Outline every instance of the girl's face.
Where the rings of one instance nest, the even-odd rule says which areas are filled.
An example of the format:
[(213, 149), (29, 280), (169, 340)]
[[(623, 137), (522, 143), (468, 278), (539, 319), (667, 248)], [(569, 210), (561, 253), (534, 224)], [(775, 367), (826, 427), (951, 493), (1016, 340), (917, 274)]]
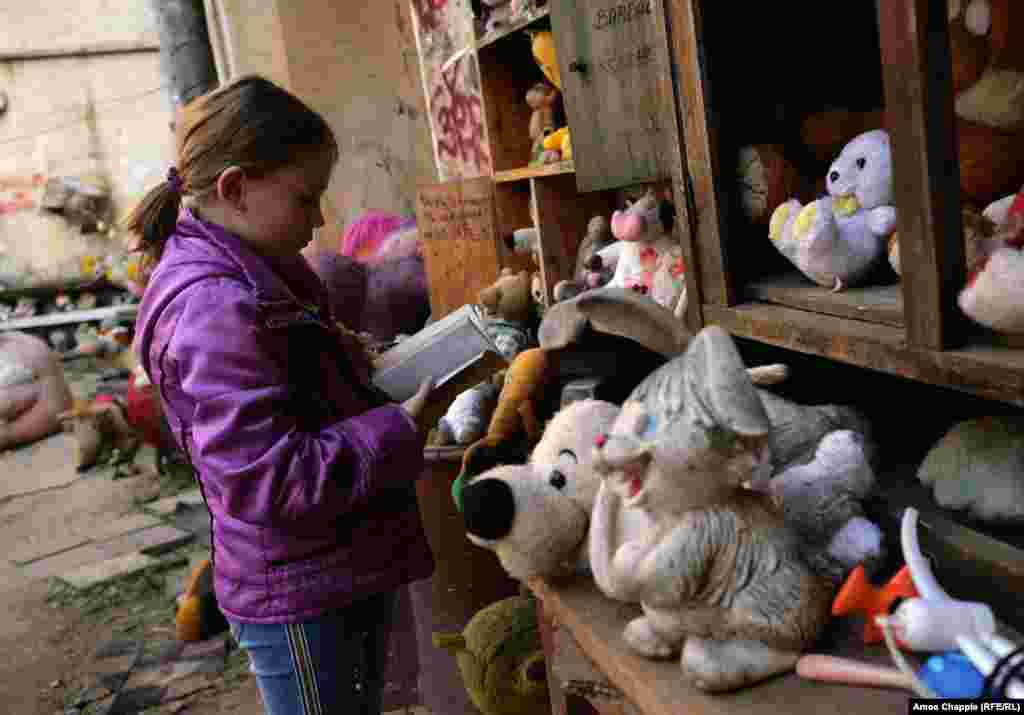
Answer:
[(258, 178), (245, 177), (244, 196), (240, 214), (241, 222), (236, 228), (241, 237), (260, 251), (267, 254), (293, 256), (312, 241), (315, 229), (323, 226), (325, 222), (321, 209), (322, 196), (327, 187), (332, 167), (329, 155), (313, 157), (296, 165), (284, 167)]

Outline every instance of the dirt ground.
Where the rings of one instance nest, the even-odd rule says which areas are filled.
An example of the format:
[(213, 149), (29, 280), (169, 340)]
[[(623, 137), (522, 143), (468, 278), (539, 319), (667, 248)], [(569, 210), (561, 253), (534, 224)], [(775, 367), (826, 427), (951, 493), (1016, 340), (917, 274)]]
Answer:
[[(8, 560), (0, 560), (0, 712), (16, 715), (51, 715), (64, 712), (69, 699), (94, 683), (96, 644), (115, 638), (134, 615), (129, 603), (111, 609), (99, 618), (89, 616), (73, 605), (56, 605), (48, 602), (51, 586), (48, 580), (32, 581)], [(16, 496), (0, 504), (0, 540), (11, 553), (33, 543), (71, 536), (87, 537), (94, 529), (137, 510), (137, 501), (158, 486), (145, 476), (114, 480), (102, 477), (80, 479), (67, 486), (25, 496)], [(211, 689), (194, 696), (180, 712), (192, 714), (232, 712), (261, 713), (255, 682), (243, 669), (235, 668), (230, 683), (221, 676), (207, 676)], [(165, 615), (158, 612), (148, 627), (162, 633), (173, 627), (173, 607), (168, 599)], [(37, 464), (39, 470), (53, 469), (60, 465)], [(166, 712), (174, 712), (170, 706), (163, 706)]]

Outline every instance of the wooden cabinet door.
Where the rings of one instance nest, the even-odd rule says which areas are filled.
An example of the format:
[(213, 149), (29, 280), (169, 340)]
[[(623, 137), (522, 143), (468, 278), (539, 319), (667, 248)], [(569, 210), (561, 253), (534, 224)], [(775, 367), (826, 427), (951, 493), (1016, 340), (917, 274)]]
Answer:
[(668, 142), (676, 140), (675, 124), (663, 0), (559, 0), (551, 3), (551, 21), (571, 137), (578, 187), (581, 192), (621, 187), (670, 177)]

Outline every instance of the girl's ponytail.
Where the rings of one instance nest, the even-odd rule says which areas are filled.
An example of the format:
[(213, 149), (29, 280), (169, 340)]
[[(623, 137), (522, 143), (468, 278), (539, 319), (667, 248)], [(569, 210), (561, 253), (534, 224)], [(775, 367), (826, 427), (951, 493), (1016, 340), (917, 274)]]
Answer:
[(150, 190), (131, 212), (126, 225), (127, 230), (139, 238), (135, 249), (143, 254), (143, 266), (152, 267), (159, 259), (165, 243), (175, 229), (182, 202), (183, 185), (176, 168), (172, 166), (168, 173), (167, 180)]

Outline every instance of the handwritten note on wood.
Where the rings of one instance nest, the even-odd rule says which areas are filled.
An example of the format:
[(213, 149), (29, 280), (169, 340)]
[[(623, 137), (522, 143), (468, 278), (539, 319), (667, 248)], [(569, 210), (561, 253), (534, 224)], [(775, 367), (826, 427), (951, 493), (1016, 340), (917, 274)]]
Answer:
[(468, 303), (476, 303), (478, 292), (495, 281), (500, 271), (500, 261), (495, 224), (493, 185), (488, 176), (419, 187), (417, 199), (417, 222), (422, 244), (433, 316), (438, 319)]
[(551, 20), (571, 136), (578, 189), (585, 192), (621, 187), (670, 177), (668, 144), (677, 140), (671, 82), (664, 81), (670, 71), (663, 0), (561, 0), (551, 6)]

